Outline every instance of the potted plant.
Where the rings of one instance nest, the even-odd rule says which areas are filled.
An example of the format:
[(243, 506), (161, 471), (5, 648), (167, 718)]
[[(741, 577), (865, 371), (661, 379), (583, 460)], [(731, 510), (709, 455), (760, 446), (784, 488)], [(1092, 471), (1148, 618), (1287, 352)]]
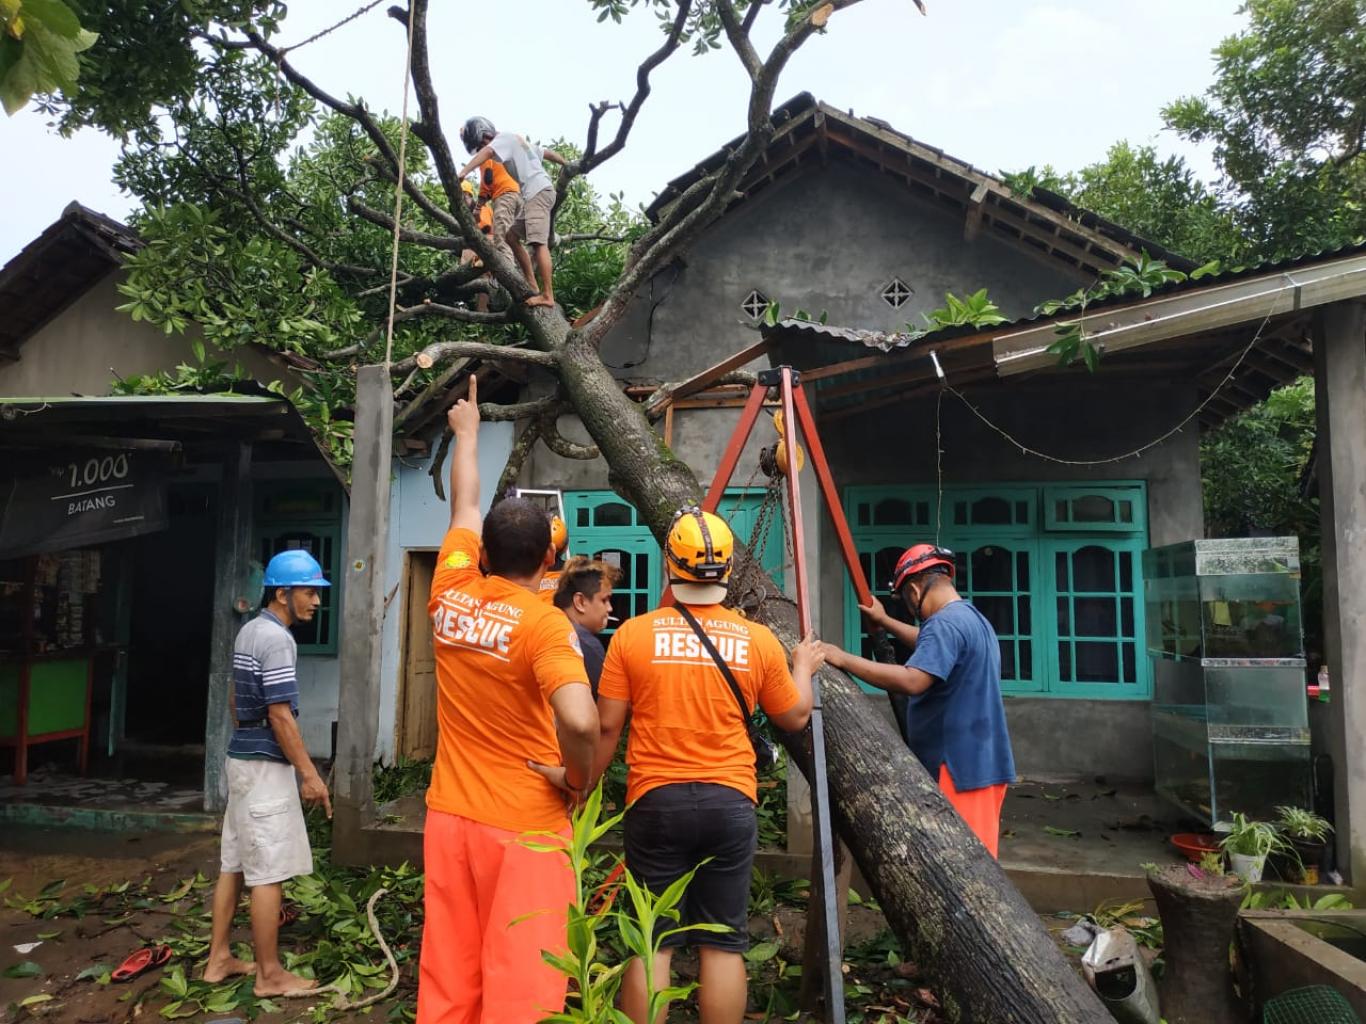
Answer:
[(1250, 820), (1243, 814), (1235, 812), (1232, 816), (1232, 824), (1220, 845), (1228, 856), (1232, 871), (1250, 883), (1260, 882), (1268, 854), (1292, 849), (1289, 841), (1272, 822)]
[(1325, 818), (1305, 809), (1279, 805), (1277, 825), (1283, 836), (1289, 840), (1299, 866), (1299, 880), (1305, 884), (1317, 884), (1319, 879), (1319, 866), (1333, 827)]

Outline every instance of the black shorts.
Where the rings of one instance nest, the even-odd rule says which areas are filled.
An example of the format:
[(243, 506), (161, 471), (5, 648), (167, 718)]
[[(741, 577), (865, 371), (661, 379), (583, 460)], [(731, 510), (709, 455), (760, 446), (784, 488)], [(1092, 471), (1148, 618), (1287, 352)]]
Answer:
[(688, 931), (666, 937), (664, 946), (703, 945), (741, 953), (749, 948), (748, 905), (752, 868), (757, 845), (756, 808), (746, 795), (728, 786), (709, 783), (679, 783), (659, 787), (645, 794), (625, 813), (624, 842), (627, 869), (656, 895), (696, 866), (698, 870), (679, 904), (680, 922), (664, 921), (664, 929), (706, 923), (728, 925), (730, 932)]

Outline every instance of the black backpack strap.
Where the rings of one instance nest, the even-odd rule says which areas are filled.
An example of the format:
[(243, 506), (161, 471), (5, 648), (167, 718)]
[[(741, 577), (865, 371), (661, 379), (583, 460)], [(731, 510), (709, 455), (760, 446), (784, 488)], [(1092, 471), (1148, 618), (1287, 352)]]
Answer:
[(722, 657), (709, 637), (703, 630), (697, 620), (683, 603), (676, 604), (677, 609), (691, 627), (717, 666), (728, 685), (740, 710), (748, 732), (753, 736), (755, 728), (750, 711), (746, 705), (742, 694), (730, 667)]

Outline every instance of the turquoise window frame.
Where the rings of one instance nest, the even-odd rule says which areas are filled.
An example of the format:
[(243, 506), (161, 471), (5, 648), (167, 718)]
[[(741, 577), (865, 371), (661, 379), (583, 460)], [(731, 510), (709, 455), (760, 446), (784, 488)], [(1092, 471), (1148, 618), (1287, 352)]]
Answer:
[[(1144, 652), (1145, 627), (1142, 603), (1141, 551), (1148, 546), (1146, 484), (1142, 481), (1121, 480), (1080, 486), (1033, 482), (945, 486), (939, 543), (958, 553), (965, 597), (1020, 597), (1019, 565), (1013, 561), (1014, 591), (986, 591), (976, 585), (973, 572), (962, 573), (964, 561), (985, 547), (1003, 547), (1028, 558), (1029, 630), (1010, 635), (1001, 632), (1002, 642), (1013, 644), (1017, 665), (1016, 677), (1002, 679), (1003, 693), (1045, 697), (1136, 700), (1151, 698), (1151, 666)], [(1078, 549), (1093, 543), (1133, 559), (1132, 588), (1127, 593), (1133, 608), (1134, 681), (1080, 682), (1060, 679), (1059, 642), (1075, 642), (1070, 635), (1059, 639), (1054, 561), (1057, 551)], [(910, 486), (856, 486), (846, 488), (843, 495), (856, 549), (865, 560), (865, 572), (876, 552), (886, 548), (900, 550), (921, 539), (933, 539), (939, 493), (933, 488)], [(1134, 523), (1065, 523), (1053, 516), (1055, 502), (1091, 495), (1132, 501)], [(859, 505), (872, 506), (889, 499), (915, 504), (928, 502), (931, 522), (927, 532), (916, 526), (857, 525)], [(1009, 501), (1011, 523), (979, 524), (956, 522), (956, 502), (976, 503), (995, 496)], [(844, 629), (846, 648), (859, 652), (866, 636), (850, 581), (845, 580)], [(869, 577), (874, 594), (886, 598), (888, 579)], [(1030, 667), (1028, 679), (1017, 668), (1025, 663)]]
[[(635, 581), (627, 592), (632, 595), (632, 611), (634, 615), (658, 607), (664, 584), (664, 565), (659, 543), (647, 527), (641, 523), (635, 508), (614, 492), (603, 490), (564, 491), (562, 496), (570, 533), (569, 550), (571, 555), (590, 555), (604, 551), (618, 551), (633, 558), (644, 556), (645, 582)], [(764, 492), (759, 489), (732, 488), (725, 491), (718, 512), (732, 524), (738, 539), (747, 543)], [(768, 534), (760, 563), (781, 583), (784, 547), (778, 528)], [(626, 514), (612, 508), (611, 515), (628, 521), (606, 526), (597, 525), (595, 519), (608, 506), (622, 506)], [(614, 626), (604, 631), (607, 636), (616, 630)]]
[[(310, 551), (318, 560), (332, 586), (320, 590), (321, 605), (317, 614), (319, 642), (297, 642), (299, 656), (334, 655), (338, 652), (342, 578), (341, 566), (343, 496), (339, 485), (333, 480), (318, 479), (297, 481), (258, 481), (254, 484), (256, 513), (253, 519), (253, 549), (263, 565), (289, 541), (305, 537), (317, 539), (319, 550)], [(288, 500), (291, 496), (302, 500), (291, 509)], [(273, 502), (282, 499), (280, 506), (273, 509)], [(317, 499), (317, 504), (310, 507), (310, 499)]]
[[(1145, 538), (1118, 538), (1104, 532), (1091, 536), (1049, 540), (1042, 544), (1041, 563), (1049, 582), (1049, 595), (1043, 617), (1048, 627), (1048, 677), (1054, 693), (1061, 696), (1095, 699), (1131, 699), (1151, 696), (1151, 664), (1147, 654), (1141, 568), (1142, 552), (1148, 546)], [(1071, 675), (1076, 673), (1077, 659), (1075, 651), (1078, 643), (1113, 643), (1118, 647), (1117, 660), (1120, 676), (1124, 674), (1122, 644), (1132, 644), (1134, 680), (1080, 681), (1062, 678), (1062, 646), (1071, 647)], [(1056, 556), (1062, 553), (1073, 553), (1087, 547), (1101, 547), (1116, 557), (1116, 582), (1114, 590), (1078, 589), (1070, 576), (1075, 566), (1069, 565), (1069, 590), (1063, 591), (1056, 581)], [(1074, 633), (1076, 599), (1108, 598), (1131, 601), (1132, 621), (1128, 639), (1124, 638), (1122, 613), (1116, 608), (1117, 631), (1106, 634)], [(1129, 589), (1120, 587), (1118, 562), (1121, 556), (1129, 558), (1131, 569)], [(1060, 600), (1069, 604), (1069, 628), (1064, 632), (1059, 625), (1058, 607)]]

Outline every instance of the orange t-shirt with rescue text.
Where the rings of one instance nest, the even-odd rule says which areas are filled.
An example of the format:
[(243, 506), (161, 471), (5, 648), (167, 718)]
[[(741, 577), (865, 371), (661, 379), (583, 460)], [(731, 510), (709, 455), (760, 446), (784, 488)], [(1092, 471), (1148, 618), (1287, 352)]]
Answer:
[(562, 794), (525, 765), (528, 760), (557, 766), (561, 759), (549, 697), (563, 685), (588, 683), (576, 633), (562, 611), (541, 602), (533, 592), (498, 576), (485, 576), (479, 569), (480, 537), (468, 529), (450, 529), (438, 557), (429, 604), (436, 662), (438, 742), (426, 806), (498, 828), (519, 832), (562, 829), (569, 819)]
[(553, 605), (554, 597), (557, 591), (562, 574), (562, 570), (547, 570), (542, 577), (537, 594), (540, 599), (549, 604)]
[(480, 184), (479, 197), (481, 201), (488, 202), (506, 193), (521, 192), (517, 182), (507, 171), (502, 163), (494, 159), (490, 159), (483, 164), (480, 170)]
[[(628, 766), (627, 801), (634, 801), (658, 786), (683, 782), (709, 782), (730, 786), (756, 801), (757, 791), (753, 748), (734, 697), (723, 675), (687, 621), (674, 608), (661, 608), (625, 621), (610, 641), (599, 685), (599, 696), (631, 702), (631, 720), (626, 759)], [(789, 670), (785, 648), (768, 628), (720, 605), (693, 606), (689, 609), (730, 667), (750, 711), (757, 704), (770, 716), (783, 714), (801, 699)]]

